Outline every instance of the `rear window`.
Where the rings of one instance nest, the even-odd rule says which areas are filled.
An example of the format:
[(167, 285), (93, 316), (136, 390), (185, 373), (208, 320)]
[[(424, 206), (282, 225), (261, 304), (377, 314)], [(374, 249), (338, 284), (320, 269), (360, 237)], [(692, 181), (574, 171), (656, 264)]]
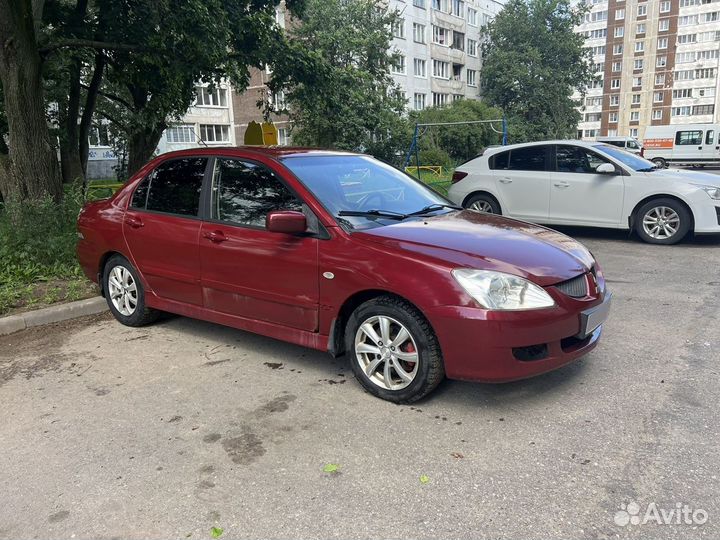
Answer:
[(504, 151), (506, 152), (501, 152), (493, 156), (490, 163), (491, 169), (506, 169), (508, 165), (509, 151)]
[(147, 200), (146, 209), (161, 212), (185, 216), (197, 216), (199, 211), (200, 194), (207, 162), (207, 158), (198, 158), (194, 157), (174, 160), (162, 164), (157, 167), (152, 175)]

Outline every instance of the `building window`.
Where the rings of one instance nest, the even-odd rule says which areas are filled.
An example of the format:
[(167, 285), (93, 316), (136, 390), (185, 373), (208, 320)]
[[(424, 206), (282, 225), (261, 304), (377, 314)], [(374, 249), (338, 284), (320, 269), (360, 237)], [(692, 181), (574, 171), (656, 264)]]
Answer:
[(640, 104), (641, 100), (641, 95), (639, 94), (633, 94), (632, 97), (632, 104)]
[(449, 30), (439, 26), (432, 25), (433, 35), (433, 43), (444, 45), (448, 45), (448, 38)]
[(637, 25), (636, 34), (638, 35), (645, 34), (646, 32), (646, 24), (644, 23), (638, 23)]
[(618, 122), (618, 113), (616, 112), (610, 112), (608, 116), (608, 120), (610, 123), (614, 123)]
[(637, 8), (637, 15), (640, 16), (646, 16), (647, 14), (647, 5), (645, 4), (639, 4)]
[(656, 67), (665, 67), (667, 64), (667, 56), (663, 55), (659, 56), (657, 56), (656, 61)]
[(709, 87), (707, 88), (703, 88), (697, 89), (698, 91), (698, 96), (701, 97), (714, 97), (716, 92), (714, 87)]
[(402, 18), (400, 18), (393, 23), (392, 28), (393, 36), (396, 38), (405, 39), (405, 20)]
[(668, 31), (670, 26), (670, 20), (668, 19), (661, 19), (659, 22), (658, 30), (661, 31)]
[(676, 64), (687, 63), (691, 63), (695, 61), (696, 57), (696, 56), (695, 52), (683, 52), (685, 53), (680, 53), (676, 55)]
[(279, 128), (278, 131), (278, 145), (282, 146), (286, 146), (288, 145), (290, 140), (289, 137), (289, 130), (286, 128)]
[(620, 79), (612, 79), (611, 82), (611, 89), (619, 89), (620, 87)]
[(629, 131), (629, 136), (637, 138), (638, 136), (638, 129), (636, 128), (631, 128)]
[(671, 7), (671, 3), (669, 0), (665, 0), (660, 2), (660, 10), (659, 8), (660, 13), (666, 13), (670, 11)]
[(623, 45), (621, 44), (617, 44), (613, 46), (613, 55), (619, 55), (623, 54)]
[(720, 16), (720, 12), (710, 12), (704, 14), (704, 22), (714, 22), (718, 21)]
[(684, 34), (678, 36), (678, 44), (683, 44), (696, 43), (697, 41), (697, 34)]
[[(698, 15), (688, 15), (686, 16), (682, 16), (678, 17), (678, 26), (689, 26), (698, 24)], [(669, 1), (668, 4), (669, 6)]]
[(467, 42), (467, 52), (469, 56), (471, 56), (476, 57), (478, 53), (477, 50), (477, 41), (476, 41), (472, 39), (468, 39)]
[(271, 103), (275, 112), (281, 112), (286, 110), (286, 104), (285, 95), (284, 91), (278, 91), (280, 92), (273, 93), (270, 98)]
[(414, 75), (417, 77), (426, 78), (427, 75), (426, 70), (426, 60), (417, 58), (415, 58), (413, 63), (414, 67)]
[(229, 125), (204, 125), (203, 123), (200, 127), (200, 134), (202, 139), (206, 142), (230, 142), (229, 133)]
[(422, 93), (415, 93), (414, 96), (414, 109), (417, 110), (423, 110), (425, 107), (426, 94)]
[(658, 120), (662, 119), (662, 110), (660, 109), (653, 109), (652, 112), (652, 119), (654, 120)]
[[(671, 116), (689, 116), (691, 112), (691, 106), (683, 106), (681, 107), (673, 107), (671, 110)], [(678, 132), (678, 138), (681, 133), (691, 133), (689, 132)], [(680, 144), (690, 144), (688, 143), (677, 143)], [(701, 134), (703, 132), (696, 132)], [(699, 142), (694, 144), (700, 144)]]
[(630, 121), (639, 121), (639, 111), (632, 111), (630, 114)]
[(88, 141), (90, 146), (97, 147), (110, 147), (110, 140), (108, 128), (108, 124), (102, 124), (92, 125), (89, 130), (88, 135)]
[(718, 49), (713, 49), (709, 50), (698, 51), (697, 56), (697, 60), (704, 60), (717, 59), (719, 55)]
[(643, 52), (644, 50), (644, 41), (636, 41), (635, 44), (635, 52)]
[(624, 36), (624, 27), (618, 26), (620, 27), (615, 27), (614, 32), (614, 36), (615, 38), (619, 38)]
[(614, 72), (618, 72), (622, 71), (622, 63), (621, 61), (617, 61), (612, 63), (612, 71)]
[[(449, 64), (450, 63), (438, 60), (433, 60), (433, 77), (444, 79), (449, 79)], [(444, 93), (439, 95), (445, 95)]]
[(425, 0), (413, 0), (413, 5), (420, 8), (425, 9)]
[(714, 78), (715, 76), (715, 69), (713, 68), (707, 68), (705, 69), (699, 69), (695, 70), (695, 79), (707, 79)]
[(693, 106), (692, 111), (692, 115), (712, 115), (714, 112), (714, 104), (709, 104), (707, 105), (699, 105)]
[(392, 72), (398, 74), (406, 74), (406, 65), (405, 56), (397, 54), (394, 58), (391, 65)]
[(601, 113), (597, 112), (599, 113), (586, 113), (584, 119), (587, 122), (596, 122), (601, 120)]
[(655, 85), (664, 85), (665, 83), (665, 75), (664, 73), (662, 74), (656, 74), (655, 79)]
[(464, 17), (464, 0), (451, 0), (451, 14), (460, 17)]
[(642, 85), (642, 77), (633, 77), (632, 82), (633, 80), (632, 85), (634, 87), (641, 87)]
[(446, 105), (448, 101), (448, 94), (442, 93), (437, 93), (433, 92), (432, 94), (433, 100), (433, 106), (436, 107), (441, 107)]
[(693, 96), (693, 89), (687, 88), (683, 89), (679, 89), (673, 90), (672, 95), (673, 99), (684, 98), (692, 98)]
[(635, 60), (634, 61), (634, 70), (642, 70), (644, 66), (644, 60), (642, 59), (637, 59)]
[(619, 106), (619, 95), (611, 95), (610, 98), (610, 106)]
[(462, 51), (464, 51), (465, 39), (465, 34), (457, 31), (453, 31), (453, 40), (451, 46), (451, 48)]
[(477, 10), (476, 10), (472, 8), (468, 8), (468, 24), (472, 26), (476, 26), (478, 25), (477, 18)]
[(656, 91), (655, 93), (654, 91), (653, 98), (654, 102), (658, 103), (659, 102), (663, 102), (664, 98), (664, 93), (661, 91)]
[(477, 85), (477, 70), (467, 69), (467, 85), (471, 87), (476, 87)]
[(617, 9), (615, 12), (615, 20), (623, 20), (625, 17), (625, 9)]
[(227, 89), (218, 87), (211, 91), (208, 87), (200, 87), (196, 87), (196, 106), (209, 107), (228, 107), (227, 96)]
[(426, 39), (426, 35), (425, 31), (426, 29), (425, 25), (417, 23), (413, 23), (413, 38), (414, 42), (424, 44)]
[(658, 38), (657, 49), (667, 49), (668, 45), (668, 37)]
[(195, 134), (194, 127), (190, 125), (178, 125), (167, 128), (166, 133), (166, 139), (168, 143), (195, 143)]

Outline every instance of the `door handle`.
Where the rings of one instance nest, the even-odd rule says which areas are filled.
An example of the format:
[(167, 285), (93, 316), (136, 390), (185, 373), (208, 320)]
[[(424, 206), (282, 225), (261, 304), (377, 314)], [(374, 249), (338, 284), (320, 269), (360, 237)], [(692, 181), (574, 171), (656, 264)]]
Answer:
[(553, 184), (555, 185), (553, 186), (560, 188), (565, 188), (569, 187), (570, 184), (567, 182), (558, 182)]
[(509, 184), (513, 182), (514, 181), (510, 178), (506, 177), (499, 179), (499, 182), (505, 184)]
[(215, 243), (221, 243), (228, 240), (226, 236), (220, 231), (213, 231), (209, 232), (202, 233), (204, 237)]
[(144, 226), (144, 224), (140, 218), (133, 216), (127, 216), (126, 218), (126, 222), (130, 227), (135, 228), (140, 228)]
[(702, 146), (700, 146), (699, 145), (698, 150), (702, 150)]

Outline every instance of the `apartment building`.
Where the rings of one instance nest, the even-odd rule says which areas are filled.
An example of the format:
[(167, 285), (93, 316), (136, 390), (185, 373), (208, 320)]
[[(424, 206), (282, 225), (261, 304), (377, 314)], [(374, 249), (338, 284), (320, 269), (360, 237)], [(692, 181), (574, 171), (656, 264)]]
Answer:
[(578, 127), (578, 138), (588, 139), (609, 135), (643, 137), (648, 125), (714, 122), (718, 120), (717, 100), (720, 63), (720, 0), (588, 0), (591, 9), (577, 30), (586, 37), (586, 46), (592, 51), (594, 65), (599, 79), (588, 88), (584, 102), (580, 108), (582, 119)]
[(392, 45), (399, 55), (399, 60), (392, 69), (392, 74), (405, 96), (410, 109), (421, 110), (430, 106), (442, 106), (461, 98), (478, 98), (481, 63), (481, 51), (482, 29), (502, 8), (504, 0), (391, 0), (389, 6), (400, 13), (400, 19), (393, 30), (394, 37)]

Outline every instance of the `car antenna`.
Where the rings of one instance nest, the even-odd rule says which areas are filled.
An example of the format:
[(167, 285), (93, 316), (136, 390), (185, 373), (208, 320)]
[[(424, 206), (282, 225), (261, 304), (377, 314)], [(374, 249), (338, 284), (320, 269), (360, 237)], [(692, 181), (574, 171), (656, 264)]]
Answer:
[(195, 129), (194, 124), (193, 126), (193, 131), (199, 143), (203, 145), (205, 148), (209, 147), (207, 143), (206, 142)]

